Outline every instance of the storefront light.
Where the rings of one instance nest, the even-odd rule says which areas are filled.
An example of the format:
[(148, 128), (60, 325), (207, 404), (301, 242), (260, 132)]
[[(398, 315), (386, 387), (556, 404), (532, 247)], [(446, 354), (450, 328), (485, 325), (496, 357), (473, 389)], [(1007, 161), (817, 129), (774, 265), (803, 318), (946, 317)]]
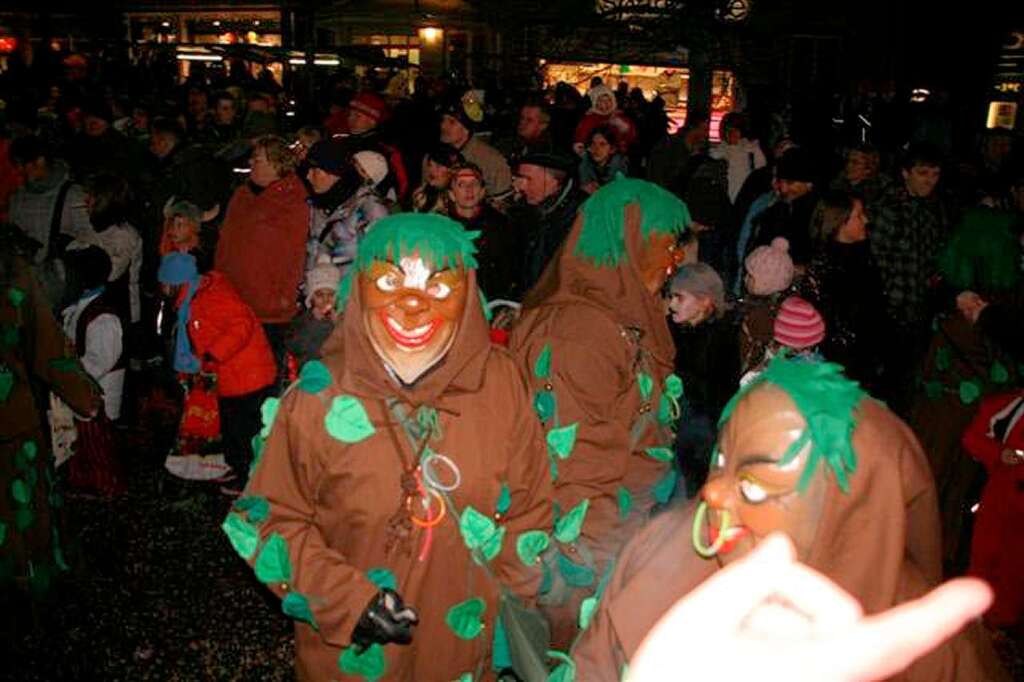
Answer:
[(177, 59), (181, 61), (217, 62), (223, 61), (223, 57), (219, 55), (201, 54), (189, 54), (178, 54)]
[(426, 27), (420, 29), (419, 33), (422, 40), (428, 44), (435, 44), (443, 37), (443, 30), (436, 27)]

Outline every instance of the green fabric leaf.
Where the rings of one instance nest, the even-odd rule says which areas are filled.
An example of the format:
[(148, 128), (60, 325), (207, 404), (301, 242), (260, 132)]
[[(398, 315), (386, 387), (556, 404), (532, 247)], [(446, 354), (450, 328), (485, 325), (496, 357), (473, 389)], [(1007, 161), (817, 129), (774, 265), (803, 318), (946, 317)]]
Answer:
[(332, 377), (330, 372), (322, 362), (318, 360), (311, 360), (304, 363), (300, 371), (298, 384), (300, 389), (309, 393), (316, 394), (330, 386), (332, 382)]
[(959, 397), (962, 403), (966, 405), (969, 405), (975, 402), (980, 396), (982, 392), (980, 386), (974, 381), (965, 380), (960, 383), (959, 390)]
[(997, 384), (1004, 384), (1008, 382), (1010, 378), (1008, 368), (997, 360), (992, 365), (990, 371), (990, 379)]
[(648, 401), (652, 395), (653, 387), (653, 380), (650, 375), (644, 372), (637, 373), (637, 383), (641, 397), (644, 401)]
[(302, 594), (298, 592), (289, 592), (282, 601), (282, 612), (292, 618), (304, 622), (318, 629), (314, 616), (312, 612), (307, 598)]
[(590, 503), (589, 499), (584, 499), (555, 524), (554, 536), (559, 542), (567, 544), (573, 542), (579, 537)]
[(20, 307), (22, 304), (26, 296), (25, 292), (20, 288), (12, 286), (8, 290), (8, 299), (14, 307)]
[(646, 454), (656, 460), (662, 462), (671, 462), (674, 458), (674, 454), (672, 450), (666, 447), (651, 447), (645, 449)]
[(679, 400), (683, 394), (683, 383), (680, 377), (674, 374), (670, 374), (665, 380), (665, 393), (675, 400)]
[(542, 581), (538, 591), (538, 595), (546, 595), (551, 591), (553, 584), (553, 574), (550, 568), (546, 563), (542, 563), (541, 567), (542, 569)]
[(230, 512), (221, 526), (235, 550), (244, 559), (249, 560), (255, 555), (259, 540), (259, 534), (256, 527), (234, 512)]
[(271, 397), (266, 399), (261, 406), (261, 412), (262, 428), (259, 435), (265, 439), (269, 434), (279, 409), (280, 403), (278, 398)]
[(386, 661), (382, 646), (375, 643), (359, 654), (357, 646), (350, 646), (343, 650), (338, 661), (338, 667), (344, 674), (361, 676), (370, 682), (374, 682), (383, 677), (386, 671)]
[(325, 417), (325, 426), (328, 433), (337, 440), (346, 443), (357, 443), (373, 435), (375, 430), (360, 400), (352, 396), (344, 395), (335, 397), (332, 402), (331, 407)]
[(633, 502), (632, 495), (629, 490), (624, 487), (620, 486), (617, 493), (619, 512), (619, 516), (622, 521), (628, 518), (633, 506)]
[(935, 360), (935, 366), (940, 371), (946, 371), (950, 368), (951, 362), (951, 357), (950, 348), (943, 346), (936, 351)]
[(13, 387), (14, 379), (13, 373), (6, 369), (0, 370), (0, 402), (3, 402), (7, 400)]
[(550, 544), (550, 536), (545, 531), (533, 530), (520, 534), (516, 546), (518, 556), (524, 565), (531, 567), (537, 563), (541, 554), (547, 549)]
[(48, 361), (49, 366), (56, 370), (64, 372), (76, 372), (79, 368), (79, 364), (77, 358), (71, 357), (62, 357), (60, 358), (55, 358)]
[(483, 629), (482, 617), (486, 609), (486, 605), (482, 598), (473, 598), (456, 605), (449, 609), (444, 621), (457, 637), (467, 640), (473, 639), (479, 635)]
[(287, 541), (278, 533), (274, 532), (270, 534), (259, 553), (254, 566), (257, 577), (264, 583), (286, 583), (291, 580), (292, 568), (289, 556)]
[(467, 506), (462, 513), (460, 520), (460, 530), (465, 544), (471, 550), (482, 547), (497, 530), (495, 522), (490, 518), (482, 514), (471, 506)]
[(570, 456), (575, 444), (578, 426), (577, 422), (564, 427), (552, 429), (547, 433), (546, 439), (549, 450), (554, 453), (561, 459), (566, 459)]
[(0, 324), (0, 348), (8, 349), (17, 346), (19, 339), (19, 329), (13, 325), (5, 324)]
[(551, 364), (551, 345), (546, 343), (541, 352), (537, 358), (534, 367), (534, 372), (535, 376), (542, 379), (546, 379), (550, 378)]
[(494, 627), (494, 633), (492, 639), (492, 669), (495, 673), (507, 669), (512, 668), (513, 664), (508, 639), (502, 619), (500, 615), (495, 618)]
[(237, 511), (247, 513), (248, 520), (254, 523), (263, 523), (269, 515), (269, 503), (265, 497), (259, 496), (246, 496), (238, 499), (233, 506)]
[(674, 467), (670, 467), (664, 476), (653, 486), (652, 491), (654, 498), (658, 503), (665, 504), (672, 498), (675, 492), (678, 474)]
[(577, 564), (560, 552), (559, 551), (557, 559), (558, 568), (568, 586), (580, 588), (592, 586), (597, 576), (592, 568)]
[[(454, 682), (473, 682), (473, 675), (470, 671), (459, 676)], [(481, 291), (481, 296), (483, 295)]]
[(589, 625), (598, 605), (598, 598), (593, 596), (585, 599), (581, 603), (578, 622), (580, 630), (585, 630)]
[(0, 547), (2, 547), (6, 541), (8, 526), (6, 522), (0, 522)]
[(556, 408), (555, 398), (552, 392), (546, 391), (541, 391), (535, 396), (533, 404), (535, 411), (542, 423), (546, 422), (554, 416)]
[(563, 661), (547, 676), (547, 682), (575, 682), (576, 672), (576, 668), (575, 664), (569, 656), (561, 652), (555, 651), (547, 651), (548, 657)]
[(36, 443), (31, 440), (26, 440), (21, 447), (21, 452), (24, 453), (28, 460), (34, 461), (38, 453), (38, 448)]
[(668, 393), (663, 393), (660, 398), (657, 418), (659, 423), (666, 426), (670, 425), (675, 419), (672, 399)]
[(383, 567), (380, 567), (367, 570), (367, 578), (374, 584), (381, 589), (385, 589), (398, 590), (398, 583), (397, 578), (391, 570)]
[(481, 548), (482, 553), (487, 561), (493, 560), (501, 551), (503, 545), (503, 541), (506, 533), (506, 528), (499, 527), (496, 533), (492, 534), (484, 543)]
[(496, 505), (496, 512), (503, 515), (507, 513), (511, 505), (511, 493), (507, 484), (503, 484), (501, 487), (498, 499)]
[(38, 473), (36, 468), (32, 467), (27, 470), (25, 474), (25, 481), (30, 494), (35, 490), (38, 479)]
[(35, 513), (29, 507), (23, 507), (15, 510), (15, 527), (18, 532), (23, 532), (33, 525), (35, 520)]
[(939, 399), (942, 397), (944, 390), (941, 382), (935, 381), (930, 381), (925, 384), (925, 393), (928, 399), (934, 401)]
[(16, 502), (22, 505), (27, 505), (31, 499), (31, 491), (26, 482), (21, 479), (14, 479), (11, 484), (11, 490), (12, 496)]

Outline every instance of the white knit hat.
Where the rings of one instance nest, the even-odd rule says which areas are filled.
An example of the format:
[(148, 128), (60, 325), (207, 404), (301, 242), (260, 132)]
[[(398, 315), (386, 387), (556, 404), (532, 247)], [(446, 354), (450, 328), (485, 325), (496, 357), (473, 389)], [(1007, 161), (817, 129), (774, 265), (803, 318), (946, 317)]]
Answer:
[(341, 271), (331, 263), (329, 255), (322, 255), (317, 258), (315, 266), (307, 271), (304, 287), (306, 306), (310, 307), (314, 292), (323, 289), (336, 290), (341, 280)]
[(374, 151), (365, 150), (355, 153), (353, 156), (354, 161), (363, 172), (371, 181), (375, 187), (386, 178), (388, 171), (388, 163), (384, 156)]

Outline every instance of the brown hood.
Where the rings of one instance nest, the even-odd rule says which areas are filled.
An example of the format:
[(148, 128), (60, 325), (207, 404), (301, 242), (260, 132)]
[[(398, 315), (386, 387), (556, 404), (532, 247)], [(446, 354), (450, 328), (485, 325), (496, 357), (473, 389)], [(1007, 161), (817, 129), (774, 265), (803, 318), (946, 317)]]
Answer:
[(643, 344), (661, 364), (671, 367), (674, 361), (675, 349), (668, 326), (663, 305), (647, 291), (636, 265), (643, 245), (640, 204), (632, 203), (625, 207), (624, 233), (625, 253), (618, 266), (599, 267), (575, 254), (583, 226), (583, 212), (579, 212), (568, 236), (547, 267), (537, 283), (524, 300), (524, 317), (529, 316), (530, 309), (551, 305), (588, 305), (599, 308), (622, 326), (639, 328), (643, 333)]
[(465, 392), (477, 392), (482, 384), (486, 362), (491, 349), (488, 326), (483, 314), (477, 287), (475, 270), (469, 270), (469, 287), (465, 309), (453, 344), (442, 360), (410, 386), (403, 386), (389, 375), (382, 360), (373, 348), (366, 331), (358, 281), (353, 282), (343, 318), (322, 347), (323, 362), (329, 368), (343, 392), (366, 398), (398, 397), (409, 405), (434, 404), (439, 397), (450, 390)]

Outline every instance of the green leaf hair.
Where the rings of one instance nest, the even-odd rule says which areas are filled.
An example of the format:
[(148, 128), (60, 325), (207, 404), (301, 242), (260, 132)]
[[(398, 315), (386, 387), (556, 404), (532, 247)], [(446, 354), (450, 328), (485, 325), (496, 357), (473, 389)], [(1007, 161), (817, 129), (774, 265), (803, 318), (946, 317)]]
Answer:
[(642, 180), (625, 178), (620, 172), (615, 179), (595, 192), (581, 207), (583, 214), (583, 227), (574, 253), (593, 262), (597, 267), (618, 265), (625, 255), (624, 220), (624, 208), (632, 203), (640, 204), (642, 212), (641, 230), (644, 241), (648, 240), (652, 233), (678, 235), (690, 225), (691, 219), (686, 204), (674, 195), (656, 184)]
[(724, 409), (719, 422), (720, 430), (731, 417), (737, 405), (749, 392), (762, 384), (771, 384), (783, 390), (793, 401), (807, 424), (807, 428), (788, 448), (779, 464), (789, 464), (810, 441), (811, 449), (797, 488), (801, 494), (805, 491), (815, 470), (822, 460), (830, 467), (841, 490), (849, 493), (849, 476), (856, 471), (857, 460), (852, 441), (853, 432), (856, 426), (855, 410), (866, 395), (858, 384), (843, 375), (843, 368), (838, 364), (788, 357), (781, 355), (771, 361), (765, 371), (735, 394)]
[(445, 216), (428, 213), (401, 213), (382, 218), (374, 223), (359, 243), (356, 259), (339, 284), (337, 296), (337, 309), (342, 312), (349, 299), (354, 279), (359, 273), (368, 271), (374, 261), (385, 261), (396, 263), (403, 257), (418, 253), (425, 263), (435, 270), (452, 267), (477, 268), (475, 239), (481, 233), (477, 231), (466, 231), (460, 224)]

